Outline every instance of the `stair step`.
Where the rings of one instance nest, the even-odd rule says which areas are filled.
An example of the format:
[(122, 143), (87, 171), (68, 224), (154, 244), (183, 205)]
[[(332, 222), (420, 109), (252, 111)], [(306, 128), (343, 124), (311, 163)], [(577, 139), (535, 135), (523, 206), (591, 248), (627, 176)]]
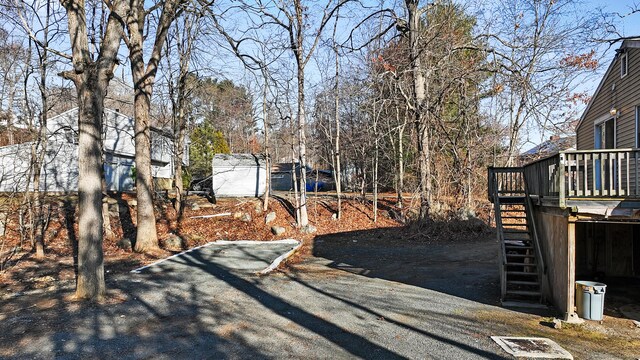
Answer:
[(548, 306), (543, 304), (537, 303), (521, 301), (516, 301), (502, 300), (501, 303), (503, 307), (512, 308), (520, 308), (541, 309), (546, 309), (550, 308)]
[(509, 229), (503, 229), (504, 234), (505, 233), (518, 234), (529, 234), (529, 231), (527, 230)]
[(538, 275), (537, 272), (527, 272), (511, 271), (507, 271), (506, 274), (509, 275), (514, 275), (531, 276), (536, 276)]
[(507, 290), (506, 294), (509, 295), (514, 295), (533, 296), (539, 296), (542, 294), (538, 291), (534, 291), (518, 290)]
[(533, 250), (533, 248), (532, 246), (528, 246), (510, 245), (505, 245), (505, 249), (516, 250)]
[(526, 219), (526, 216), (502, 216), (503, 219)]
[(518, 263), (508, 262), (504, 265), (509, 266), (521, 266), (532, 267), (537, 266), (537, 263)]
[(506, 257), (523, 258), (535, 258), (535, 255), (525, 254), (511, 254), (507, 253), (506, 256)]
[(503, 234), (505, 235), (509, 235), (503, 237), (504, 240), (519, 241), (525, 241), (530, 240), (529, 234)]
[(538, 286), (540, 285), (539, 282), (535, 281), (521, 281), (514, 280), (510, 281), (507, 281), (507, 285), (521, 285), (534, 286)]
[[(528, 238), (503, 238), (505, 245), (510, 246), (514, 246), (518, 247), (523, 248), (530, 245), (521, 244), (519, 243), (525, 242), (529, 242), (531, 239), (527, 237)], [(516, 242), (516, 244), (513, 243)]]

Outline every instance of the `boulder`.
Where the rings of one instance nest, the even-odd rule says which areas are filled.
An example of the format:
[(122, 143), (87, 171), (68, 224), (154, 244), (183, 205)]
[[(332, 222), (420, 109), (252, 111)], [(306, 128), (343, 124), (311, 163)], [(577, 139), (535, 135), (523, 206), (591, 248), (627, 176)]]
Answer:
[(191, 210), (194, 211), (198, 211), (200, 210), (200, 206), (196, 203), (195, 203), (191, 205)]
[(274, 235), (278, 236), (284, 234), (286, 231), (287, 230), (283, 227), (277, 226), (273, 226), (271, 227), (271, 231)]
[(307, 225), (301, 228), (301, 232), (307, 234), (312, 234), (316, 232), (317, 232), (317, 228), (314, 226), (310, 224)]
[(276, 219), (276, 214), (275, 212), (271, 212), (267, 214), (265, 218), (265, 224), (268, 224)]
[(241, 217), (240, 218), (241, 221), (246, 222), (251, 222), (252, 220), (252, 219), (251, 215), (247, 213), (243, 213)]
[(165, 248), (170, 249), (182, 249), (184, 244), (184, 243), (183, 239), (179, 236), (175, 234), (170, 234), (163, 240), (163, 244)]
[(257, 202), (255, 205), (255, 210), (256, 214), (262, 214), (263, 210), (263, 206), (262, 202)]
[(127, 238), (123, 238), (117, 242), (117, 246), (122, 249), (127, 251), (131, 251), (132, 249), (132, 243), (131, 239)]

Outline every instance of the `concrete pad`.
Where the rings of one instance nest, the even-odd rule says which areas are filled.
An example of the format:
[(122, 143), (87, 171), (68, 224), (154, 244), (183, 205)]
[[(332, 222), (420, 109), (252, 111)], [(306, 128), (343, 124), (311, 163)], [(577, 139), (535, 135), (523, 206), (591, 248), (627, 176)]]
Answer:
[(174, 271), (185, 268), (180, 266), (189, 254), (196, 252), (208, 260), (214, 261), (220, 266), (231, 271), (248, 273), (265, 274), (274, 270), (284, 260), (295, 252), (302, 245), (300, 241), (292, 239), (270, 241), (255, 241), (249, 240), (227, 241), (221, 240), (213, 242), (179, 253), (145, 266), (132, 270), (131, 273), (138, 274), (144, 272), (160, 273), (167, 271)]
[(491, 338), (504, 350), (515, 357), (536, 358), (559, 359), (573, 359), (572, 355), (552, 340), (545, 338), (523, 337), (514, 337), (492, 336)]

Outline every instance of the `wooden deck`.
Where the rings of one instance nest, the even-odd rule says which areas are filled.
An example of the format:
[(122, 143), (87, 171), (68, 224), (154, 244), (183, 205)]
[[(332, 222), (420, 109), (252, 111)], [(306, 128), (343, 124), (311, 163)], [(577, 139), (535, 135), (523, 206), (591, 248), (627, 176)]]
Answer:
[[(569, 210), (574, 213), (579, 213), (640, 219), (640, 149), (609, 149), (599, 150), (564, 151), (550, 157), (544, 158), (519, 168), (489, 168), (489, 189), (495, 188), (506, 194), (517, 196), (522, 194), (512, 193), (513, 189), (521, 189), (521, 183), (525, 184), (528, 193), (534, 204)], [(522, 176), (514, 175), (513, 169), (522, 170)], [(490, 193), (488, 198), (493, 201)], [(490, 182), (495, 180), (496, 184)]]

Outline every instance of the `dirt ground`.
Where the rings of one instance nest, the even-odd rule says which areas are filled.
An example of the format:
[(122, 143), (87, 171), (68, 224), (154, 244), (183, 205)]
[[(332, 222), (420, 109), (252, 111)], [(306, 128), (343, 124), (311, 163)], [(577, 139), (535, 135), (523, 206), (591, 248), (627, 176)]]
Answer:
[[(293, 238), (303, 240), (305, 245), (298, 256), (305, 256), (315, 235), (381, 227), (393, 227), (403, 225), (389, 217), (389, 210), (397, 211), (390, 201), (381, 201), (378, 220), (374, 222), (370, 203), (359, 200), (347, 200), (343, 201), (342, 218), (339, 222), (332, 219), (335, 203), (332, 198), (320, 197), (309, 199), (309, 220), (318, 230), (313, 234), (304, 234), (295, 227), (295, 218), (289, 211), (290, 204), (281, 197), (271, 200), (268, 212), (262, 212), (262, 201), (255, 199), (218, 199), (214, 204), (202, 197), (193, 195), (188, 197), (186, 208), (179, 222), (170, 201), (159, 201), (156, 207), (158, 236), (162, 248), (151, 254), (143, 254), (119, 247), (118, 243), (124, 238), (135, 240), (136, 209), (134, 197), (125, 194), (110, 198), (110, 210), (111, 226), (116, 236), (103, 242), (106, 276), (127, 272), (134, 268), (145, 265), (178, 252), (217, 240), (239, 240), (243, 239), (266, 240)], [(75, 281), (74, 252), (76, 240), (76, 230), (75, 197), (53, 197), (47, 199), (49, 218), (45, 240), (46, 259), (37, 260), (28, 239), (21, 241), (17, 217), (10, 217), (6, 227), (6, 236), (0, 238), (0, 297), (21, 292), (37, 290), (54, 290)], [(168, 246), (164, 241), (173, 234), (177, 235), (184, 241), (181, 247)], [(287, 230), (278, 237), (271, 232), (271, 226), (281, 226)], [(276, 212), (276, 220), (265, 225), (265, 215), (270, 212)], [(225, 216), (209, 218), (193, 218), (218, 214), (230, 214)], [(290, 261), (299, 261), (299, 257)]]
[[(92, 307), (103, 308), (129, 301), (130, 297), (112, 281), (133, 269), (181, 251), (219, 239), (234, 240), (245, 239), (268, 240), (291, 238), (303, 240), (304, 246), (281, 270), (283, 274), (332, 277), (345, 273), (394, 282), (449, 295), (489, 306), (468, 316), (481, 327), (473, 332), (478, 336), (501, 335), (551, 337), (579, 358), (637, 358), (640, 353), (640, 328), (617, 312), (615, 300), (609, 305), (603, 323), (589, 322), (583, 325), (566, 325), (557, 330), (549, 326), (554, 313), (532, 314), (495, 308), (499, 300), (499, 284), (493, 246), (497, 249), (494, 232), (482, 220), (432, 222), (427, 226), (406, 225), (395, 219), (400, 211), (394, 207), (391, 200), (382, 202), (377, 224), (373, 222), (370, 202), (352, 199), (345, 201), (341, 221), (332, 220), (335, 203), (331, 197), (311, 198), (309, 202), (310, 220), (319, 230), (314, 234), (303, 234), (296, 228), (286, 202), (271, 201), (270, 210), (276, 212), (276, 221), (267, 225), (260, 201), (249, 199), (220, 199), (215, 205), (200, 197), (191, 197), (181, 221), (177, 220), (170, 203), (158, 203), (158, 231), (162, 249), (151, 255), (140, 254), (120, 248), (117, 244), (122, 238), (135, 238), (135, 207), (127, 196), (112, 200), (110, 207), (112, 227), (117, 237), (105, 240), (105, 269), (110, 294), (104, 304), (86, 304), (73, 301), (72, 292), (74, 285), (74, 245), (75, 237), (73, 199), (58, 198), (51, 202), (52, 215), (47, 234), (45, 260), (36, 260), (27, 241), (20, 243), (15, 221), (9, 222), (7, 236), (0, 240), (0, 262), (0, 314), (46, 311), (55, 312), (59, 307), (71, 311), (89, 311)], [(164, 241), (172, 234), (180, 236), (184, 242), (180, 248), (167, 247)], [(43, 321), (38, 332), (56, 332), (58, 325), (54, 322)], [(286, 233), (276, 237), (270, 232), (273, 225), (285, 227)], [(24, 339), (17, 333), (13, 338), (0, 341), (18, 343)], [(224, 214), (230, 215), (211, 218), (192, 218), (198, 216)], [(324, 259), (321, 267), (314, 265), (315, 259)], [(58, 294), (55, 300), (47, 294)]]

